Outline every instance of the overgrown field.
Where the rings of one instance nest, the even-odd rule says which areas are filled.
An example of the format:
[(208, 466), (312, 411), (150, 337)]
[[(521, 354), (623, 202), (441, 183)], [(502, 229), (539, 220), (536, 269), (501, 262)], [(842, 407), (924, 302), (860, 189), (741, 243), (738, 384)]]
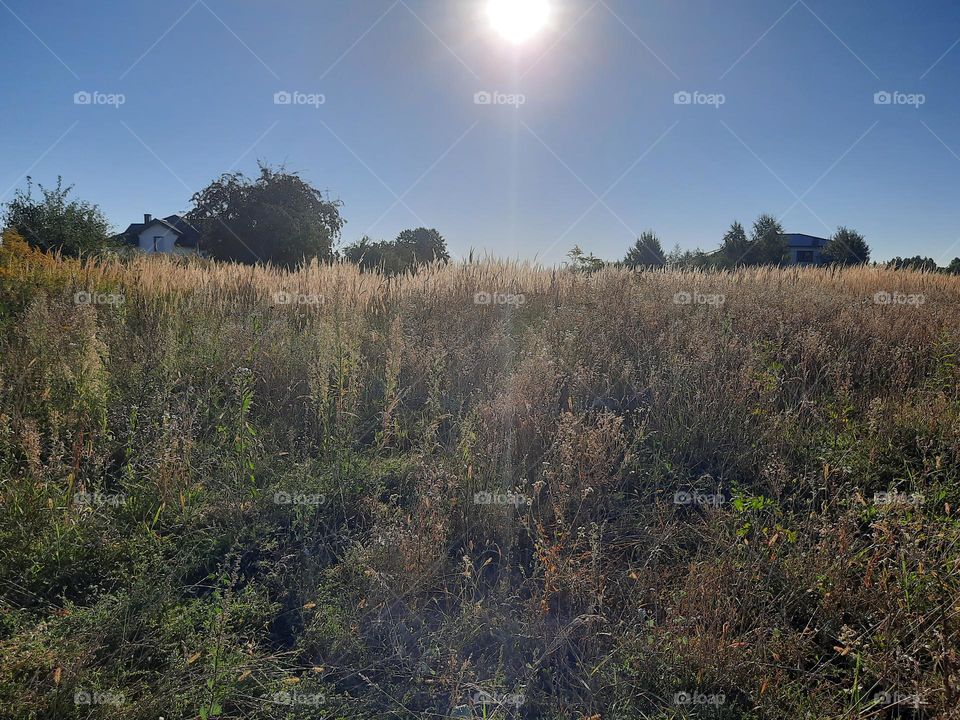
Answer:
[(883, 270), (762, 270), (729, 274), (604, 271), (589, 276), (494, 262), (433, 268), (394, 280), (346, 266), (315, 266), (290, 274), (269, 269), (156, 259), (79, 264), (6, 249), (0, 276), (0, 716), (15, 718), (593, 718), (957, 718), (960, 701), (960, 278)]

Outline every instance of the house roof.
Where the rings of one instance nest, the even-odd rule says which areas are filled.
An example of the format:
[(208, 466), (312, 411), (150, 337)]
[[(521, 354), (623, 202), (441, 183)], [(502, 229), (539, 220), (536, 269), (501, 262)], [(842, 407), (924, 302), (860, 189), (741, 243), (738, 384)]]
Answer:
[(178, 215), (174, 214), (164, 219), (166, 223), (172, 226), (174, 230), (178, 232), (180, 236), (176, 244), (186, 247), (196, 247), (200, 234), (197, 228)]
[(174, 214), (165, 218), (153, 218), (149, 223), (134, 223), (129, 225), (127, 229), (116, 237), (126, 243), (136, 245), (139, 241), (139, 236), (147, 229), (155, 225), (159, 225), (172, 231), (178, 235), (176, 244), (183, 247), (196, 247), (199, 236), (199, 231), (179, 215)]
[(827, 239), (799, 233), (787, 233), (785, 236), (789, 248), (822, 248), (830, 241)]

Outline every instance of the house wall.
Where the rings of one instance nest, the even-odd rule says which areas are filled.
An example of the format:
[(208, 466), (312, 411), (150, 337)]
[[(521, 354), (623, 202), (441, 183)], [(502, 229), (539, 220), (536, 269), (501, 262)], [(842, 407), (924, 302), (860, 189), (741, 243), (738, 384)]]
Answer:
[(162, 237), (157, 246), (159, 252), (167, 253), (171, 253), (175, 252), (175, 243), (178, 236), (172, 230), (161, 225), (155, 225), (142, 231), (139, 236), (139, 249), (145, 252), (153, 252), (153, 237)]
[(812, 251), (813, 255), (812, 264), (818, 265), (822, 263), (822, 249), (815, 247), (795, 247), (789, 249), (789, 255), (791, 264), (799, 264), (798, 254), (799, 252)]

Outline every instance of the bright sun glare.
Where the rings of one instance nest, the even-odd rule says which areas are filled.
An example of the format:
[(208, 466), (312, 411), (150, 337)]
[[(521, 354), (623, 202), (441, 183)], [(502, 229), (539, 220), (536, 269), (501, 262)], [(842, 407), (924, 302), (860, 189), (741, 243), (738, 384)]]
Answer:
[(550, 12), (549, 0), (489, 0), (487, 7), (487, 13), (493, 26), (497, 32), (507, 40), (513, 43), (520, 44), (531, 38), (546, 25)]

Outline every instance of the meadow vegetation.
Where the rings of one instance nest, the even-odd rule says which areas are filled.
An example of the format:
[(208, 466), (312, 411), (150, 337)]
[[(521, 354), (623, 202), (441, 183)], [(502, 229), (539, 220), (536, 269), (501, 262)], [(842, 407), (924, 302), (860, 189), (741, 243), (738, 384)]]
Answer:
[(589, 274), (494, 261), (433, 266), (391, 277), (348, 264), (312, 264), (294, 271), (166, 257), (55, 260), (7, 234), (0, 252), (0, 661), (0, 716), (18, 718), (592, 718), (957, 718), (960, 668), (960, 278), (880, 268), (755, 268), (729, 272), (600, 270)]

